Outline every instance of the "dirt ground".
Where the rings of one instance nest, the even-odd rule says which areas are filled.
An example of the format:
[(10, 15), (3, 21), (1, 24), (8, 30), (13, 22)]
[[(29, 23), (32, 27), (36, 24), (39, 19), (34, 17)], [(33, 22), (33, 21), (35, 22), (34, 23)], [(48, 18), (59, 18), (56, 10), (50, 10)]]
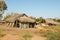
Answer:
[(0, 29), (2, 29), (4, 34), (6, 34), (4, 36), (0, 38), (0, 40), (24, 40), (24, 38), (22, 36), (26, 33), (31, 34), (33, 37), (29, 40), (46, 40), (46, 38), (44, 37), (39, 36), (41, 35), (36, 35), (35, 32), (38, 31), (37, 29), (33, 28), (25, 28), (27, 29), (15, 28), (8, 27), (5, 25), (0, 25)]

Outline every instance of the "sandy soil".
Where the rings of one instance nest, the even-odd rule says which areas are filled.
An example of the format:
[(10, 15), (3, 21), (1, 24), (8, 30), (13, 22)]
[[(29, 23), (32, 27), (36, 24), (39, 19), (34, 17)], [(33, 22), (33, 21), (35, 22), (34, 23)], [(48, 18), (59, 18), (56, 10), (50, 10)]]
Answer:
[(41, 36), (34, 35), (34, 37), (30, 40), (46, 40), (46, 38), (45, 37), (41, 37)]
[[(32, 29), (30, 28), (31, 29), (9, 28), (9, 27), (6, 27), (6, 25), (0, 25), (0, 29), (2, 29), (4, 34), (6, 34), (6, 35), (0, 38), (0, 40), (22, 40), (22, 36), (25, 32), (30, 32), (33, 35), (33, 37), (31, 38), (31, 40), (46, 40), (46, 38), (45, 37), (41, 37), (41, 36), (35, 35), (35, 34), (33, 35), (33, 33), (36, 29)], [(31, 32), (30, 31), (31, 31)]]

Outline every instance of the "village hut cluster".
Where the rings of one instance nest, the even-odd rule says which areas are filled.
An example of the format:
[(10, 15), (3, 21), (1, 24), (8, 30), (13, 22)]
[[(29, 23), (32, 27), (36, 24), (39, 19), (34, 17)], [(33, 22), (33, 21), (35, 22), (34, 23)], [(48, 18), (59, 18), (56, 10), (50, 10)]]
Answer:
[(41, 23), (42, 26), (55, 26), (59, 24), (60, 24), (60, 23), (53, 20), (53, 19), (48, 18), (46, 19), (45, 20), (46, 23)]
[(27, 28), (34, 28), (36, 23), (37, 22), (33, 19), (32, 19), (25, 14), (26, 13), (21, 14), (13, 13), (15, 14), (11, 15), (11, 17), (5, 20), (8, 26), (10, 27), (14, 27)]
[(60, 23), (57, 22), (52, 19), (48, 19), (50, 18), (46, 19), (45, 18), (46, 23), (50, 26), (54, 26), (55, 24), (55, 26), (59, 24), (60, 24)]
[(8, 26), (8, 27), (12, 27), (25, 28), (36, 28), (37, 25), (44, 26), (55, 26), (59, 24), (60, 24), (60, 23), (54, 21), (54, 20), (47, 18), (49, 19), (45, 19), (45, 23), (40, 23), (36, 21), (36, 20), (31, 18), (24, 13), (20, 14), (16, 13), (12, 13), (12, 15), (8, 18), (3, 21), (4, 20), (0, 20), (0, 24), (2, 24), (2, 23)]
[(27, 16), (25, 13), (21, 14), (15, 13), (10, 16), (12, 17), (7, 18), (5, 21), (1, 20), (2, 18), (2, 14), (5, 12), (3, 11), (7, 9), (7, 5), (6, 5), (4, 0), (1, 0), (0, 2), (0, 25), (2, 23), (6, 23), (8, 25), (6, 26), (13, 27), (26, 28), (34, 28), (37, 23), (37, 25), (40, 24), (43, 26), (50, 26), (60, 24), (60, 23), (56, 22), (51, 19), (45, 19), (46, 23), (44, 22), (45, 23), (40, 23), (33, 19)]

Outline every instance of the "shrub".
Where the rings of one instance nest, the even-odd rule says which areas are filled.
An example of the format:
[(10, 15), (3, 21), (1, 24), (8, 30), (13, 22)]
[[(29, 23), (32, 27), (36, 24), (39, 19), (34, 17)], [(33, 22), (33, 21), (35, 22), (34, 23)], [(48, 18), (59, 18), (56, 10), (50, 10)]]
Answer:
[(24, 40), (29, 40), (27, 39), (33, 38), (31, 37), (33, 36), (28, 33), (27, 33), (23, 35)]
[(47, 37), (47, 40), (60, 40), (60, 31), (58, 29), (56, 33), (54, 30), (54, 32), (50, 30), (47, 30), (44, 36)]
[(0, 37), (3, 37), (4, 35), (2, 30), (0, 28)]

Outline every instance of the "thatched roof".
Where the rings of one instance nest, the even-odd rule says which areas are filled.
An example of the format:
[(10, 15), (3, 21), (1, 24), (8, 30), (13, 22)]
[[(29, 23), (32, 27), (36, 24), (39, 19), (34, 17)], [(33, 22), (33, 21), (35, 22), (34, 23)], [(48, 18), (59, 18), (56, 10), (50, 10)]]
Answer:
[(35, 22), (35, 20), (25, 16), (24, 16), (17, 19), (21, 22), (31, 22), (31, 23)]
[(56, 24), (60, 24), (59, 23), (54, 21), (53, 19), (45, 19), (46, 23)]
[(21, 22), (31, 22), (31, 23), (35, 22), (35, 20), (30, 18), (25, 14), (14, 14), (9, 18), (5, 20), (8, 22), (15, 22), (16, 18), (17, 19)]

